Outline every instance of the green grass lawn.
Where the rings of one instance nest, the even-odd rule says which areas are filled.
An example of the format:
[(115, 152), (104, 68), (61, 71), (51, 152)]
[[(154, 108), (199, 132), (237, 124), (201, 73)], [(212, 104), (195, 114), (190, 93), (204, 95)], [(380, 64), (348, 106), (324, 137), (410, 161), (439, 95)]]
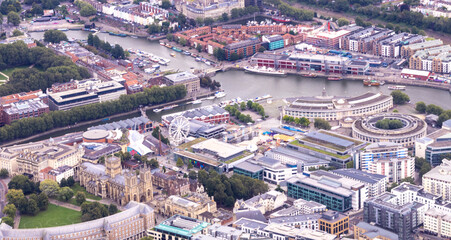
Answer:
[(21, 216), (19, 227), (20, 229), (31, 228), (41, 228), (68, 225), (81, 222), (81, 212), (51, 204), (50, 203), (46, 211), (39, 212), (36, 216)]
[(5, 69), (0, 72), (2, 72), (10, 77), (11, 77), (12, 74), (14, 70), (20, 69), (24, 69), (29, 67), (27, 66), (20, 66), (18, 67)]
[(98, 196), (96, 196), (90, 193), (88, 193), (84, 187), (80, 186), (80, 185), (78, 182), (74, 184), (71, 188), (74, 192), (74, 196), (78, 193), (76, 192), (81, 192), (85, 193), (86, 198), (92, 199), (95, 200), (101, 200), (102, 198)]

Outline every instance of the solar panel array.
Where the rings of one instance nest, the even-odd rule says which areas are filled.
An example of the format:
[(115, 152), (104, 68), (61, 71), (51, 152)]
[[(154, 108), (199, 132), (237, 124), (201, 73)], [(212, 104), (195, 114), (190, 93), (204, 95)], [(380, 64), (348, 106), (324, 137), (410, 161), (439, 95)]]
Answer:
[(305, 136), (312, 138), (322, 141), (328, 142), (333, 144), (336, 145), (347, 148), (348, 147), (354, 144), (353, 142), (348, 140), (337, 137), (322, 133), (318, 132), (313, 132), (309, 133)]

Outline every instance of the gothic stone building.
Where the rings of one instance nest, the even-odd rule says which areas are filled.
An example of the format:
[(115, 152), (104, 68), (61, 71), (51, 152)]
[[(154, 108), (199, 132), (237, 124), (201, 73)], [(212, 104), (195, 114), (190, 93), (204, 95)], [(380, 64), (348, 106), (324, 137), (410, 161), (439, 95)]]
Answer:
[(153, 197), (153, 191), (151, 171), (150, 168), (145, 167), (138, 170), (139, 174), (136, 173), (136, 171), (122, 170), (120, 158), (115, 157), (111, 157), (105, 160), (105, 166), (100, 164), (95, 164), (88, 162), (83, 162), (77, 172), (77, 176), (80, 182), (80, 185), (86, 188), (87, 192), (103, 198), (109, 198), (121, 205), (126, 205), (129, 201), (146, 202), (151, 201)]

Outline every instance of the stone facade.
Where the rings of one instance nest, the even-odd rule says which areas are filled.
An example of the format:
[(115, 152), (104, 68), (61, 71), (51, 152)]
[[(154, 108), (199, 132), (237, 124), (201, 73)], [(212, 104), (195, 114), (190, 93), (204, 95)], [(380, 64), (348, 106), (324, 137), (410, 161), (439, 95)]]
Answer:
[(138, 175), (136, 171), (122, 170), (120, 158), (115, 157), (111, 157), (105, 161), (105, 166), (100, 164), (94, 164), (87, 162), (82, 163), (76, 175), (80, 182), (80, 185), (86, 187), (87, 192), (103, 198), (109, 198), (115, 201), (120, 205), (124, 205), (131, 201), (144, 202), (150, 202), (153, 198), (153, 190), (152, 177), (150, 168), (145, 167), (138, 170)]

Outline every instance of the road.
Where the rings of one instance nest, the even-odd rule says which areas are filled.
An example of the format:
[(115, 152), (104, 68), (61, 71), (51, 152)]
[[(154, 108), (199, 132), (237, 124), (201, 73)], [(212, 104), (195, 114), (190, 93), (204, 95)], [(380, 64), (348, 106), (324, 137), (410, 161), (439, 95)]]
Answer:
[(3, 217), (3, 209), (6, 204), (6, 194), (8, 189), (4, 179), (1, 179), (0, 182), (0, 217)]

